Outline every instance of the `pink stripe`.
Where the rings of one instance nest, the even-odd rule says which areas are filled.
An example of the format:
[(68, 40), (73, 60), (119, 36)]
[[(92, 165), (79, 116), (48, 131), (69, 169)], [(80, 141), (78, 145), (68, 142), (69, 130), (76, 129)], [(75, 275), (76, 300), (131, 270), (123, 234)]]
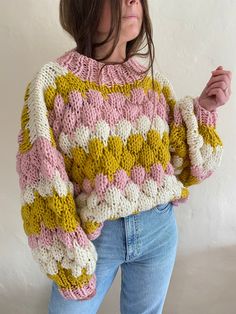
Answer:
[(199, 181), (201, 181), (209, 177), (213, 174), (213, 171), (211, 170), (210, 169), (207, 173), (206, 171), (203, 167), (197, 166), (196, 165), (191, 167), (191, 171), (192, 175), (196, 177)]
[[(62, 131), (72, 140), (75, 134), (76, 128), (82, 125), (88, 127), (90, 131), (94, 131), (96, 124), (100, 121), (105, 120), (111, 128), (124, 119), (125, 119), (135, 124), (136, 120), (144, 115), (148, 116), (151, 121), (158, 116), (167, 121), (168, 119), (166, 109), (167, 106), (164, 95), (157, 96), (154, 102), (150, 100), (150, 94), (147, 95), (138, 88), (133, 90), (130, 98), (128, 99), (124, 97), (121, 93), (115, 93), (109, 94), (108, 99), (104, 99), (99, 91), (91, 91), (87, 92), (87, 98), (83, 99), (80, 93), (74, 91), (69, 94), (69, 98), (74, 99), (78, 99), (78, 102), (72, 100), (69, 105), (62, 109), (64, 100), (58, 97), (55, 100), (55, 108), (51, 113), (50, 120), (55, 119), (53, 123), (53, 130), (58, 137), (59, 132)], [(63, 117), (63, 121), (61, 118), (62, 115), (61, 110), (64, 110)], [(81, 101), (83, 102), (83, 106), (81, 108)], [(139, 96), (141, 98), (137, 100)]]
[[(174, 170), (172, 164), (168, 163), (165, 171), (160, 163), (151, 165), (151, 172), (147, 173), (144, 167), (140, 166), (134, 166), (131, 171), (130, 179), (125, 170), (119, 169), (114, 175), (114, 180), (110, 183), (107, 176), (101, 173), (95, 176), (95, 190), (97, 195), (99, 196), (100, 200), (103, 200), (105, 194), (108, 188), (114, 186), (119, 189), (123, 191), (129, 182), (133, 182), (141, 187), (144, 181), (148, 178), (152, 178), (156, 181), (159, 186), (164, 178), (164, 174), (172, 175)], [(92, 186), (92, 182), (88, 183), (88, 179), (86, 179), (86, 184), (85, 182), (82, 184), (83, 188), (83, 192), (87, 193), (84, 185)]]
[(84, 288), (70, 289), (66, 289), (60, 288), (58, 289), (60, 293), (65, 299), (70, 300), (87, 300), (91, 299), (95, 294), (96, 296), (96, 274), (93, 274), (88, 284), (84, 286), (82, 287)]
[(61, 132), (62, 119), (63, 119), (65, 108), (65, 104), (62, 95), (58, 94), (57, 94), (54, 100), (53, 110), (50, 111), (49, 118), (50, 125), (52, 126), (54, 135), (55, 135), (56, 139), (58, 139)]
[[(151, 167), (150, 173), (147, 173), (144, 167), (140, 166), (134, 166), (131, 171), (131, 176), (129, 177), (124, 169), (118, 169), (114, 175), (114, 180), (110, 182), (107, 176), (101, 173), (96, 175), (95, 180), (95, 190), (100, 200), (103, 200), (106, 192), (108, 188), (113, 186), (117, 188), (123, 192), (129, 182), (133, 182), (141, 187), (143, 183), (147, 178), (151, 178), (155, 180), (159, 187), (162, 183), (165, 175), (174, 175), (174, 170), (173, 165), (169, 162), (164, 172), (163, 166), (159, 163), (154, 163)], [(82, 184), (82, 191), (85, 193), (90, 193), (93, 185), (86, 177)]]
[(131, 178), (133, 181), (135, 183), (139, 185), (140, 185), (144, 182), (145, 178), (145, 176), (146, 172), (144, 167), (140, 166), (137, 166), (137, 165), (133, 167), (131, 171)]
[(65, 170), (64, 160), (63, 157), (57, 149), (53, 147), (49, 141), (42, 137), (40, 137), (35, 140), (31, 149), (31, 150), (23, 154), (18, 152), (16, 157), (17, 161), (17, 170), (19, 174), (19, 180), (21, 189), (25, 189), (29, 185), (37, 184), (40, 180), (40, 178), (44, 178), (50, 180), (52, 180), (56, 170), (58, 170), (63, 181), (68, 181), (68, 176)]
[(53, 246), (53, 241), (54, 237), (58, 238), (66, 247), (71, 248), (69, 249), (74, 248), (74, 243), (72, 242), (77, 241), (78, 245), (85, 248), (89, 245), (89, 241), (83, 229), (79, 225), (77, 228), (74, 232), (66, 232), (59, 227), (53, 229), (49, 229), (45, 226), (43, 222), (41, 222), (41, 230), (40, 235), (32, 235), (28, 237), (28, 241), (29, 245), (32, 249), (47, 247)]
[(183, 125), (183, 120), (180, 109), (179, 107), (175, 106), (174, 109), (174, 120), (175, 124), (179, 125)]

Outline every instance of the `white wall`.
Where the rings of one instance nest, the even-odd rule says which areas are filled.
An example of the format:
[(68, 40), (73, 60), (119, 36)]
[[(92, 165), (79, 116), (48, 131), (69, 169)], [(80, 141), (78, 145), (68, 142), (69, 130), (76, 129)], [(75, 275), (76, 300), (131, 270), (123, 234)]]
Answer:
[[(179, 1), (149, 0), (153, 25), (157, 61), (160, 68), (169, 78), (175, 88), (178, 98), (187, 95), (199, 95), (210, 77), (212, 71), (219, 65), (233, 72), (232, 95), (229, 102), (219, 109), (218, 131), (224, 143), (224, 154), (221, 166), (214, 175), (201, 184), (190, 188), (191, 195), (188, 203), (175, 208), (179, 229), (179, 245), (177, 258), (164, 310), (164, 314), (197, 314), (201, 312), (209, 314), (235, 313), (236, 302), (235, 298), (236, 280), (236, 198), (235, 187), (236, 161), (235, 94), (236, 40), (235, 36), (236, 24), (235, 20), (236, 0), (200, 0), (196, 1), (184, 0)], [(0, 81), (1, 95), (0, 134), (1, 138), (0, 187), (1, 212), (0, 235), (0, 313), (39, 314), (47, 313), (47, 306), (50, 290), (50, 281), (42, 274), (32, 258), (23, 229), (21, 220), (18, 181), (15, 170), (16, 138), (20, 125), (19, 117), (23, 102), (24, 89), (27, 83), (40, 66), (73, 47), (74, 43), (59, 25), (58, 10), (58, 1), (8, 0), (0, 0), (0, 36), (1, 42), (0, 57)], [(120, 270), (100, 309), (99, 314), (111, 313), (119, 314)]]

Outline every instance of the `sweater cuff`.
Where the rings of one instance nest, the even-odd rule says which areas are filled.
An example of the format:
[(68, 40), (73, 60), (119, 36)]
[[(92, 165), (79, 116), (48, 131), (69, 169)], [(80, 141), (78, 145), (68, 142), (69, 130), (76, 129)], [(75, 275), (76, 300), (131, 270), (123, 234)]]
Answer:
[(204, 124), (210, 126), (216, 127), (216, 123), (218, 118), (218, 113), (215, 108), (213, 111), (210, 111), (200, 106), (199, 101), (199, 97), (195, 97), (193, 100), (194, 106), (194, 111), (197, 119), (200, 124)]

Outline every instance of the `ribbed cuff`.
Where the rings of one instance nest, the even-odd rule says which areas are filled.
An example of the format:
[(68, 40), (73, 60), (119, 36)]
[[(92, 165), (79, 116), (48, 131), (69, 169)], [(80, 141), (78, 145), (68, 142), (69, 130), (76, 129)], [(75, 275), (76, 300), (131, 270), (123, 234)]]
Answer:
[(212, 126), (216, 127), (216, 123), (218, 118), (218, 113), (215, 108), (213, 111), (210, 111), (202, 107), (199, 102), (199, 97), (195, 97), (193, 100), (194, 106), (194, 111), (198, 121), (199, 122), (202, 124), (209, 125), (207, 126)]

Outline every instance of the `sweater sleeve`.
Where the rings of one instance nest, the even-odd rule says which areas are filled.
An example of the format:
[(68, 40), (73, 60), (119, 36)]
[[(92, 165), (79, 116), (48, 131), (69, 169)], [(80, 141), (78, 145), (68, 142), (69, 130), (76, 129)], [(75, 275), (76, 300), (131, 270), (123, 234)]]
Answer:
[(177, 179), (181, 181), (185, 187), (201, 183), (205, 179), (212, 175), (221, 162), (223, 151), (223, 143), (216, 129), (216, 123), (218, 116), (217, 110), (209, 111), (199, 105), (199, 97), (186, 96), (177, 100), (173, 87), (167, 78), (163, 76), (163, 89), (162, 91), (166, 100), (168, 115), (167, 113), (169, 128), (169, 149), (170, 151), (172, 164), (174, 168), (174, 174), (176, 175)]
[(44, 274), (58, 285), (59, 291), (65, 299), (81, 300), (92, 298), (96, 292), (96, 277), (95, 273), (97, 254), (94, 244), (90, 241), (81, 226), (81, 220), (77, 214), (73, 186), (66, 171), (64, 159), (58, 147), (48, 119), (48, 105), (45, 100), (45, 89), (54, 82), (50, 72), (42, 68), (28, 84), (25, 92), (24, 103), (21, 113), (21, 125), (17, 140), (18, 146), (16, 157), (16, 170), (18, 175), (21, 199), (21, 215), (23, 222), (23, 226), (33, 258), (37, 263)]

